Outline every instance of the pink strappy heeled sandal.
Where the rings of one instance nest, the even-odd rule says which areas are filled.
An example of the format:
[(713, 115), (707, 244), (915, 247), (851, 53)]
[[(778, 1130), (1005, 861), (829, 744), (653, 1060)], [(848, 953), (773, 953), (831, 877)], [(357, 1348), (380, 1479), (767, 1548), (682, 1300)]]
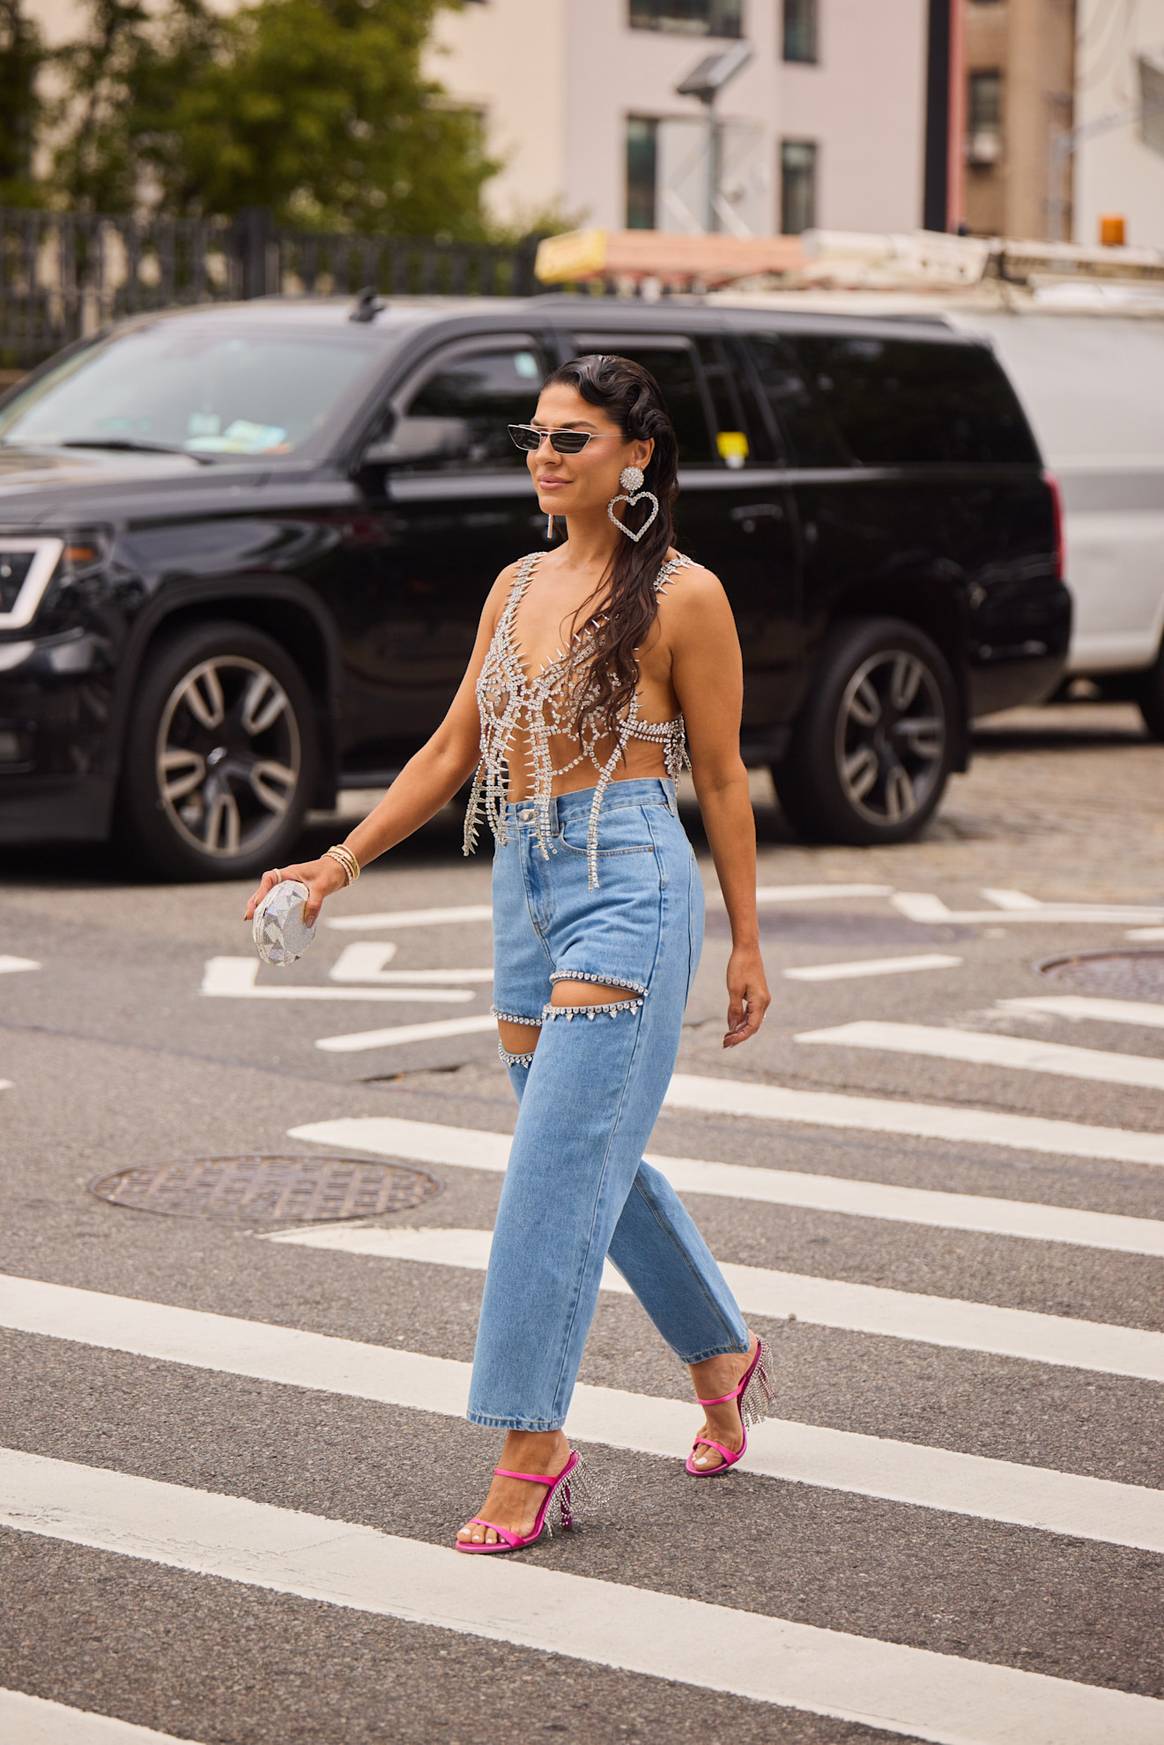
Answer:
[(562, 1530), (570, 1530), (574, 1525), (580, 1493), (588, 1481), (579, 1470), (582, 1456), (574, 1449), (558, 1475), (544, 1475), (519, 1472), (497, 1466), (493, 1469), (496, 1474), (540, 1484), (548, 1487), (538, 1511), (532, 1531), (525, 1537), (480, 1516), (472, 1517), (469, 1523), (492, 1527), (499, 1535), (497, 1543), (455, 1539), (456, 1549), (467, 1552), (507, 1552), (533, 1545), (546, 1526), (552, 1538), (553, 1528), (548, 1516), (549, 1506), (560, 1484), (559, 1504)]
[[(686, 1471), (692, 1476), (711, 1477), (725, 1473), (741, 1459), (747, 1448), (747, 1425), (758, 1423), (771, 1413), (775, 1392), (774, 1380), (769, 1366), (768, 1349), (758, 1335), (756, 1353), (737, 1387), (729, 1393), (714, 1399), (702, 1399), (697, 1396), (697, 1404), (715, 1404), (738, 1399), (743, 1439), (740, 1449), (733, 1451), (711, 1437), (697, 1436), (685, 1464)], [(701, 1443), (716, 1448), (723, 1457), (721, 1464), (714, 1467), (700, 1467), (693, 1463), (694, 1451)]]

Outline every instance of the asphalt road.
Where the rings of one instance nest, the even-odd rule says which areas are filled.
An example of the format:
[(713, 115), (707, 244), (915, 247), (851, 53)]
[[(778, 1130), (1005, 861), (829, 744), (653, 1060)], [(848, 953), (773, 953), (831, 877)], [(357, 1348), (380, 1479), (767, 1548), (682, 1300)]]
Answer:
[[(886, 852), (802, 847), (789, 838), (764, 775), (754, 776), (764, 950), (773, 1003), (758, 1039), (724, 1051), (727, 928), (691, 789), (680, 791), (708, 894), (706, 939), (676, 1075), (647, 1154), (674, 1178), (776, 1360), (780, 1416), (751, 1431), (748, 1458), (721, 1485), (690, 1484), (681, 1463), (700, 1420), (684, 1372), (614, 1275), (601, 1295), (568, 1428), (606, 1493), (594, 1518), (513, 1558), (466, 1560), (451, 1549), (455, 1528), (481, 1505), (501, 1438), (462, 1419), (484, 1263), (515, 1108), (490, 1019), (489, 839), (467, 860), (451, 808), (329, 903), (312, 950), (288, 970), (258, 966), (241, 913), (250, 884), (173, 887), (127, 882), (108, 853), (87, 848), (6, 851), (0, 861), (0, 1133), (4, 1166), (0, 1253), (0, 1745), (123, 1745), (163, 1737), (213, 1745), (467, 1745), (540, 1738), (846, 1745), (898, 1737), (976, 1745), (1139, 1745), (1164, 1738), (1162, 1630), (1164, 1290), (1164, 748), (1145, 739), (1133, 709), (1074, 705), (983, 722), (974, 760), (922, 841)], [(116, 1172), (261, 1156), (336, 1163), (333, 1186), (388, 1160), (418, 1202), (400, 1211), (299, 1223), (286, 1214), (242, 1222), (111, 1204), (91, 1189)], [(301, 854), (335, 841), (337, 819), (312, 818)]]

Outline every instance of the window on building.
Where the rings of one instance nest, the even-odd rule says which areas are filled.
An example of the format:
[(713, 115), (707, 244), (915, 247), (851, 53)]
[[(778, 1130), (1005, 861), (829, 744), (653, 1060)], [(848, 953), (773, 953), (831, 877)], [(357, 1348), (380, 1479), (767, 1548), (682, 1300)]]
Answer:
[(814, 141), (785, 139), (780, 145), (780, 176), (781, 196), (780, 229), (783, 234), (797, 234), (816, 225), (818, 147)]
[(629, 0), (628, 20), (630, 28), (738, 38), (743, 34), (743, 0)]
[(1030, 434), (1015, 395), (988, 346), (866, 336), (797, 335), (787, 340), (802, 368), (807, 385), (853, 461), (872, 466), (1030, 461), (1033, 457)]
[(966, 132), (966, 157), (970, 167), (987, 170), (996, 163), (1002, 153), (1002, 75), (998, 69), (976, 70), (969, 75)]
[(526, 466), (526, 455), (514, 445), (506, 427), (509, 423), (530, 421), (546, 370), (544, 358), (531, 342), (511, 341), (472, 349), (448, 351), (427, 369), (407, 393), (399, 427), (402, 441), (408, 438), (407, 424), (411, 420), (448, 420), (449, 453), (439, 460), (416, 463), (427, 470), (474, 467), (483, 470)]
[(818, 59), (818, 0), (784, 0), (783, 11), (783, 59), (788, 62), (815, 63)]
[(656, 229), (656, 203), (658, 160), (658, 122), (656, 118), (631, 116), (626, 120), (626, 228)]

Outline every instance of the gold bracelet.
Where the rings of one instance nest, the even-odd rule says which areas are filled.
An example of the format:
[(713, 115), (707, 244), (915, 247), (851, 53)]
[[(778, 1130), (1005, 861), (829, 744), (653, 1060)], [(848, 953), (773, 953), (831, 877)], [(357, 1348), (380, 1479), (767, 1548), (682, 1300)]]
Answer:
[(345, 843), (333, 845), (333, 853), (351, 867), (353, 882), (359, 875), (361, 870), (360, 865), (354, 853)]
[(351, 885), (360, 875), (360, 866), (353, 852), (345, 844), (336, 844), (325, 850), (325, 854), (330, 856), (340, 864), (344, 871), (346, 884)]

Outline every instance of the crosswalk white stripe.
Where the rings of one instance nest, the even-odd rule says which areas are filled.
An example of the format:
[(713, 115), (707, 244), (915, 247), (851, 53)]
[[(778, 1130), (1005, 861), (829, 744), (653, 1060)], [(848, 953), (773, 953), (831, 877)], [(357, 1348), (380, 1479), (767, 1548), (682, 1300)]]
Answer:
[(948, 1140), (962, 1145), (1007, 1147), (1069, 1157), (1103, 1159), (1158, 1165), (1164, 1164), (1164, 1132), (1139, 1132), (1005, 1112), (973, 1106), (917, 1103), (903, 1100), (790, 1088), (757, 1081), (673, 1073), (663, 1106), (734, 1116)]
[(947, 954), (932, 953), (885, 958), (858, 960), (785, 968), (782, 973), (786, 978), (809, 981), (821, 981), (865, 977), (957, 966), (964, 961), (961, 957)]
[[(1024, 1360), (1164, 1382), (1164, 1334), (1116, 1325), (783, 1271), (721, 1262), (723, 1274), (745, 1313), (775, 1318), (790, 1316), (817, 1325)], [(490, 1230), (441, 1227), (374, 1227), (359, 1225), (285, 1230), (265, 1237), (285, 1244), (482, 1271), (489, 1263)], [(607, 1261), (600, 1288), (630, 1295), (628, 1282)]]
[[(276, 1325), (0, 1274), (0, 1324), (18, 1331), (205, 1369), (459, 1418), (467, 1406), (470, 1364)], [(755, 1474), (1088, 1539), (1164, 1552), (1164, 1493), (1115, 1481), (783, 1420), (766, 1420), (749, 1433), (748, 1469)], [(695, 1432), (691, 1403), (578, 1383), (570, 1407), (571, 1436), (666, 1459), (685, 1453)]]
[[(1053, 1242), (1164, 1258), (1164, 1221), (1027, 1202), (906, 1187), (869, 1181), (646, 1152), (646, 1161), (664, 1171), (677, 1191), (804, 1208), (922, 1226)], [(361, 1150), (384, 1156), (492, 1172), (505, 1172), (511, 1143), (509, 1134), (374, 1115), (307, 1123), (289, 1130), (289, 1137), (337, 1149)]]
[(0, 955), (0, 973), (12, 973), (22, 971), (30, 971), (41, 967), (40, 962), (13, 955)]
[(0, 1745), (195, 1745), (195, 1742), (112, 1717), (76, 1708), (21, 1692), (0, 1688)]
[(1092, 1049), (1035, 1038), (1013, 1037), (986, 1032), (875, 1020), (856, 1020), (841, 1025), (796, 1033), (795, 1040), (900, 1052), (1135, 1087), (1164, 1090), (1164, 1060)]
[(316, 1039), (315, 1046), (323, 1051), (340, 1052), (355, 1052), (462, 1035), (491, 1033), (495, 1038), (497, 1034), (496, 1018), (487, 1013), (464, 1018), (414, 1023), (352, 1033), (348, 1032)]
[(1157, 923), (1164, 919), (1164, 910), (1159, 906), (1040, 902), (1020, 907), (1000, 907), (983, 910), (958, 910), (949, 908), (935, 893), (895, 891), (890, 899), (891, 904), (909, 919), (924, 924), (1004, 923), (1061, 925)]
[(490, 921), (492, 914), (491, 903), (481, 903), (408, 910), (383, 911), (334, 916), (326, 915), (321, 918), (323, 927), (343, 931), (358, 931), (387, 925), (397, 929)]
[(477, 996), (469, 988), (373, 986), (359, 987), (286, 983), (259, 985), (257, 977), (261, 966), (257, 958), (251, 959), (216, 956), (206, 962), (200, 992), (206, 997), (329, 1002), (466, 1003)]
[(1164, 1028), (1164, 1004), (1140, 1001), (1070, 995), (1037, 996), (1003, 999), (996, 1002), (1000, 1008), (1018, 1011), (1040, 1011), (1074, 1020), (1092, 1020), (1111, 1023), (1121, 1023), (1148, 1028)]
[(1091, 1745), (1102, 1738), (1123, 1745), (1158, 1745), (1164, 1725), (1164, 1704), (1142, 1696), (589, 1577), (515, 1559), (478, 1557), (471, 1568), (456, 1550), (301, 1511), (17, 1451), (0, 1451), (0, 1521), (21, 1530), (197, 1573), (370, 1613), (567, 1656), (585, 1662), (855, 1722), (945, 1745)]

